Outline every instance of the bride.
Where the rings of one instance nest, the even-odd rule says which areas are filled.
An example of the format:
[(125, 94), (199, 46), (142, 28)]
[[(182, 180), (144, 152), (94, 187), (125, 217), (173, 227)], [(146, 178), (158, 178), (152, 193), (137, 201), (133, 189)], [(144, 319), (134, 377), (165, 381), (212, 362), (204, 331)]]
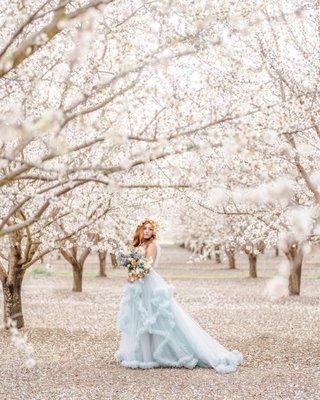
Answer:
[(229, 351), (215, 339), (208, 334), (201, 326), (186, 313), (174, 297), (174, 286), (167, 283), (156, 271), (161, 254), (161, 248), (156, 239), (158, 224), (150, 219), (146, 219), (137, 227), (132, 245), (143, 250), (146, 257), (150, 258), (153, 263), (150, 272), (141, 280), (129, 281), (124, 285), (123, 295), (117, 317), (117, 328), (122, 333), (119, 347), (115, 354), (117, 361), (126, 367), (133, 368), (177, 367), (193, 368), (197, 366), (202, 367), (212, 367), (219, 373), (227, 373), (235, 371), (237, 367), (243, 360), (242, 354), (238, 350)]

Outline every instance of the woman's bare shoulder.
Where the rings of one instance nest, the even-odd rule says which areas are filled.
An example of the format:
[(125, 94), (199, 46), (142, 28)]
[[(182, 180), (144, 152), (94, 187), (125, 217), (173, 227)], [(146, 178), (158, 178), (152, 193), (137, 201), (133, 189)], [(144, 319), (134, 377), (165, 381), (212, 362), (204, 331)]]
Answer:
[(154, 239), (152, 242), (147, 245), (147, 248), (153, 249), (157, 247), (157, 243)]

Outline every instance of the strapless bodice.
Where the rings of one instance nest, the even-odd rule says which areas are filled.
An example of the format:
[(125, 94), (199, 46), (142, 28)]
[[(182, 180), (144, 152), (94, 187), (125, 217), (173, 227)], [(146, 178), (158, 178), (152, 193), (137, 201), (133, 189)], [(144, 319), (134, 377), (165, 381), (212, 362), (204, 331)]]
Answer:
[[(153, 267), (154, 269), (157, 267), (161, 254), (161, 247), (158, 242), (154, 242), (156, 246), (157, 250), (155, 259), (152, 265), (152, 269)], [(144, 249), (144, 257), (146, 254), (146, 248), (143, 246), (141, 245), (137, 247), (142, 248), (143, 251)]]

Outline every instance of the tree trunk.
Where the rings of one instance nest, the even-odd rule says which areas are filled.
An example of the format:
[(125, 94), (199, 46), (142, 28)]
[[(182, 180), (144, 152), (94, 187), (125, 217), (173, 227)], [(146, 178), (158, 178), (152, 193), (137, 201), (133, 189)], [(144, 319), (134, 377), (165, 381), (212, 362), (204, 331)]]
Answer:
[(106, 271), (106, 258), (107, 252), (105, 251), (98, 251), (99, 261), (99, 277), (105, 277), (107, 276)]
[(22, 259), (22, 252), (21, 243), (22, 237), (20, 231), (15, 231), (10, 236), (10, 247), (8, 261), (8, 272), (2, 281), (4, 301), (4, 324), (6, 329), (10, 328), (10, 319), (15, 321), (17, 329), (24, 327), (24, 321), (22, 311), (21, 288), (23, 279), (25, 272), (21, 265)]
[(220, 249), (220, 245), (215, 245), (214, 250), (215, 248), (215, 257), (216, 263), (220, 264), (221, 262)]
[(249, 255), (248, 253), (249, 265), (249, 276), (253, 278), (257, 278), (257, 255), (250, 253)]
[(257, 251), (258, 249), (260, 253), (263, 254), (264, 254), (266, 246), (265, 242), (262, 240), (258, 242), (257, 245)]
[(118, 266), (116, 258), (116, 255), (114, 253), (110, 253), (111, 263), (113, 268), (117, 268)]
[(75, 244), (70, 251), (65, 250), (61, 247), (60, 252), (65, 259), (71, 264), (73, 272), (73, 287), (72, 291), (77, 292), (82, 292), (83, 269), (85, 262), (91, 251), (90, 248), (84, 248), (84, 249), (80, 257), (78, 259), (78, 251), (79, 249)]
[(300, 295), (301, 279), (303, 256), (302, 250), (299, 245), (290, 246), (289, 250), (285, 253), (288, 259), (290, 264), (289, 287), (288, 286), (289, 291), (289, 295)]
[(75, 292), (82, 292), (82, 287), (83, 269), (83, 265), (82, 267), (79, 263), (75, 264), (76, 263), (72, 264), (73, 272), (73, 289), (71, 289)]
[(228, 259), (229, 269), (235, 269), (236, 267), (235, 255), (235, 251), (232, 249), (228, 249), (230, 250), (226, 250), (226, 252)]
[(24, 320), (22, 310), (21, 290), (23, 275), (25, 274), (19, 271), (19, 275), (15, 280), (14, 284), (7, 284), (7, 280), (1, 283), (3, 287), (4, 305), (4, 324), (7, 329), (10, 327), (10, 319), (16, 322), (16, 327), (19, 329), (24, 326)]
[(204, 252), (205, 244), (202, 244), (200, 248), (200, 255), (203, 255)]
[(301, 278), (302, 262), (299, 265), (291, 270), (289, 278), (289, 295), (300, 295)]

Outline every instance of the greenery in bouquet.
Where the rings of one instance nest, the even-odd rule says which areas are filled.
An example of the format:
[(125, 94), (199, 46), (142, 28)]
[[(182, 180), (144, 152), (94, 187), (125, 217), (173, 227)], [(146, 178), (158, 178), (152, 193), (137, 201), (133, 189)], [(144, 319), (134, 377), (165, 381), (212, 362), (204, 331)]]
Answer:
[(131, 247), (128, 252), (120, 250), (116, 253), (118, 263), (121, 267), (126, 269), (128, 273), (128, 280), (132, 282), (136, 280), (142, 280), (150, 271), (151, 266), (151, 262), (148, 258), (144, 257), (140, 250), (134, 247)]

